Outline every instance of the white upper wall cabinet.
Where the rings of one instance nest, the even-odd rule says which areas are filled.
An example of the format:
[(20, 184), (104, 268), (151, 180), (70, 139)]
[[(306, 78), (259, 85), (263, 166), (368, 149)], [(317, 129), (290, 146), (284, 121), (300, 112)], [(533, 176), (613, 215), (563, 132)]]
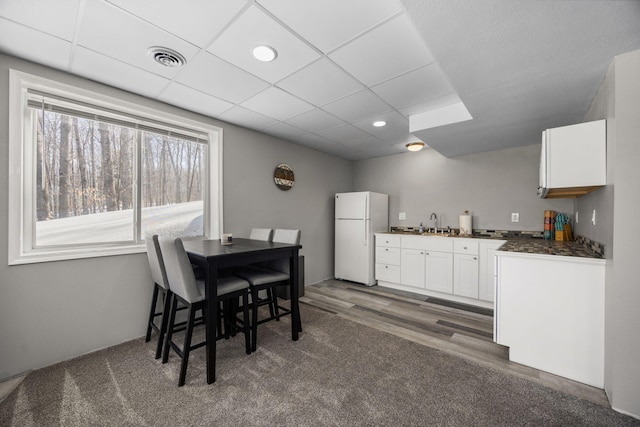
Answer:
[(539, 184), (538, 195), (542, 198), (578, 197), (606, 185), (606, 119), (568, 126), (550, 129), (543, 131), (542, 140)]

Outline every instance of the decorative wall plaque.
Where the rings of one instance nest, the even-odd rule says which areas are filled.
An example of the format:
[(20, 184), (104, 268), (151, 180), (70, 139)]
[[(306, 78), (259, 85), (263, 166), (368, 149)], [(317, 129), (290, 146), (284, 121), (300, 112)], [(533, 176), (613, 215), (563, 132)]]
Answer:
[(286, 164), (279, 164), (276, 168), (274, 172), (274, 181), (277, 187), (284, 191), (291, 189), (294, 185), (295, 178), (294, 173), (290, 166)]

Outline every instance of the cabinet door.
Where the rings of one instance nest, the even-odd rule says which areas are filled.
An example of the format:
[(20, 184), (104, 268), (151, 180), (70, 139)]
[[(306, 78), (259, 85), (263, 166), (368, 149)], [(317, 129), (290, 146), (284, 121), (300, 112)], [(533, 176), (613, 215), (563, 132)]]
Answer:
[(454, 256), (454, 281), (453, 294), (478, 299), (478, 255), (456, 254)]
[(402, 285), (424, 288), (425, 286), (425, 251), (416, 249), (401, 249), (401, 264), (400, 277)]
[(453, 291), (453, 280), (452, 276), (453, 264), (453, 254), (451, 253), (430, 251), (426, 252), (425, 263), (426, 288), (432, 290), (451, 294)]

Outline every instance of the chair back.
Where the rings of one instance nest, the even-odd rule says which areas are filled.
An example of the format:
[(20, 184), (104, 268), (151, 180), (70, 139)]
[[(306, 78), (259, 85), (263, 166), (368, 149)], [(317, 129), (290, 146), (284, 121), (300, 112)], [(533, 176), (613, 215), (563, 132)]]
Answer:
[(253, 240), (259, 240), (271, 242), (272, 241), (273, 231), (272, 229), (260, 228), (253, 228), (251, 231), (250, 237), (249, 238)]
[(301, 231), (298, 229), (276, 229), (273, 238), (273, 242), (293, 244), (299, 244), (301, 236)]
[(159, 242), (165, 266), (169, 286), (171, 291), (185, 300), (190, 303), (194, 303), (204, 299), (204, 295), (201, 294), (198, 288), (194, 272), (183, 245), (182, 239), (169, 237), (159, 237)]
[(169, 289), (168, 281), (165, 268), (164, 261), (162, 257), (160, 246), (159, 247), (158, 235), (154, 235), (152, 236), (148, 236), (145, 240), (147, 251), (147, 255), (151, 272), (151, 275), (154, 282), (165, 289)]
[[(301, 231), (297, 229), (276, 229), (274, 232), (273, 242), (291, 244), (299, 244), (301, 236)], [(267, 262), (267, 266), (271, 269), (289, 274), (290, 272), (289, 263), (289, 259), (279, 259)]]

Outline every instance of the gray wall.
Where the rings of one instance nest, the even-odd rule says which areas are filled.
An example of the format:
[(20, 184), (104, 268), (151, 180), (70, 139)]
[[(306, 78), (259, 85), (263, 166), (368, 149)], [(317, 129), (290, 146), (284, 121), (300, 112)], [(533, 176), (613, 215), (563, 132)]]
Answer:
[[(301, 228), (307, 285), (333, 276), (333, 239), (332, 202), (334, 192), (348, 191), (352, 187), (350, 162), (241, 128), (210, 119), (131, 94), (11, 57), (0, 54), (0, 154), (0, 243), (0, 277), (0, 380), (22, 372), (40, 367), (129, 340), (143, 335), (151, 292), (151, 280), (145, 253), (139, 254), (15, 266), (7, 267), (8, 180), (8, 101), (9, 67), (194, 119), (224, 127), (224, 206), (225, 230), (239, 237), (247, 236), (252, 226)], [(273, 185), (272, 175), (276, 165), (281, 162), (288, 163), (295, 171), (296, 183), (292, 190), (283, 192)]]
[(640, 322), (640, 311), (637, 306), (640, 301), (640, 265), (637, 259), (637, 235), (633, 227), (640, 211), (640, 145), (638, 141), (640, 130), (640, 50), (616, 57), (587, 114), (584, 121), (607, 118), (607, 187), (578, 200), (576, 204), (576, 210), (590, 212), (595, 208), (601, 220), (594, 225), (580, 223), (576, 230), (607, 245), (606, 257), (607, 261), (605, 297), (605, 389), (614, 409), (640, 417), (640, 364), (640, 339), (638, 333)]
[[(447, 159), (431, 149), (354, 162), (354, 189), (378, 191), (390, 195), (390, 225), (416, 226), (426, 221), (433, 211), (439, 216), (438, 226), (458, 228), (460, 214), (467, 210), (473, 214), (473, 228), (508, 230), (543, 231), (544, 210), (572, 213), (573, 203), (570, 199), (545, 200), (537, 197), (540, 143), (526, 146)], [(520, 222), (511, 223), (511, 215), (514, 211), (520, 214)], [(398, 212), (406, 212), (407, 218), (404, 222), (398, 219)]]

